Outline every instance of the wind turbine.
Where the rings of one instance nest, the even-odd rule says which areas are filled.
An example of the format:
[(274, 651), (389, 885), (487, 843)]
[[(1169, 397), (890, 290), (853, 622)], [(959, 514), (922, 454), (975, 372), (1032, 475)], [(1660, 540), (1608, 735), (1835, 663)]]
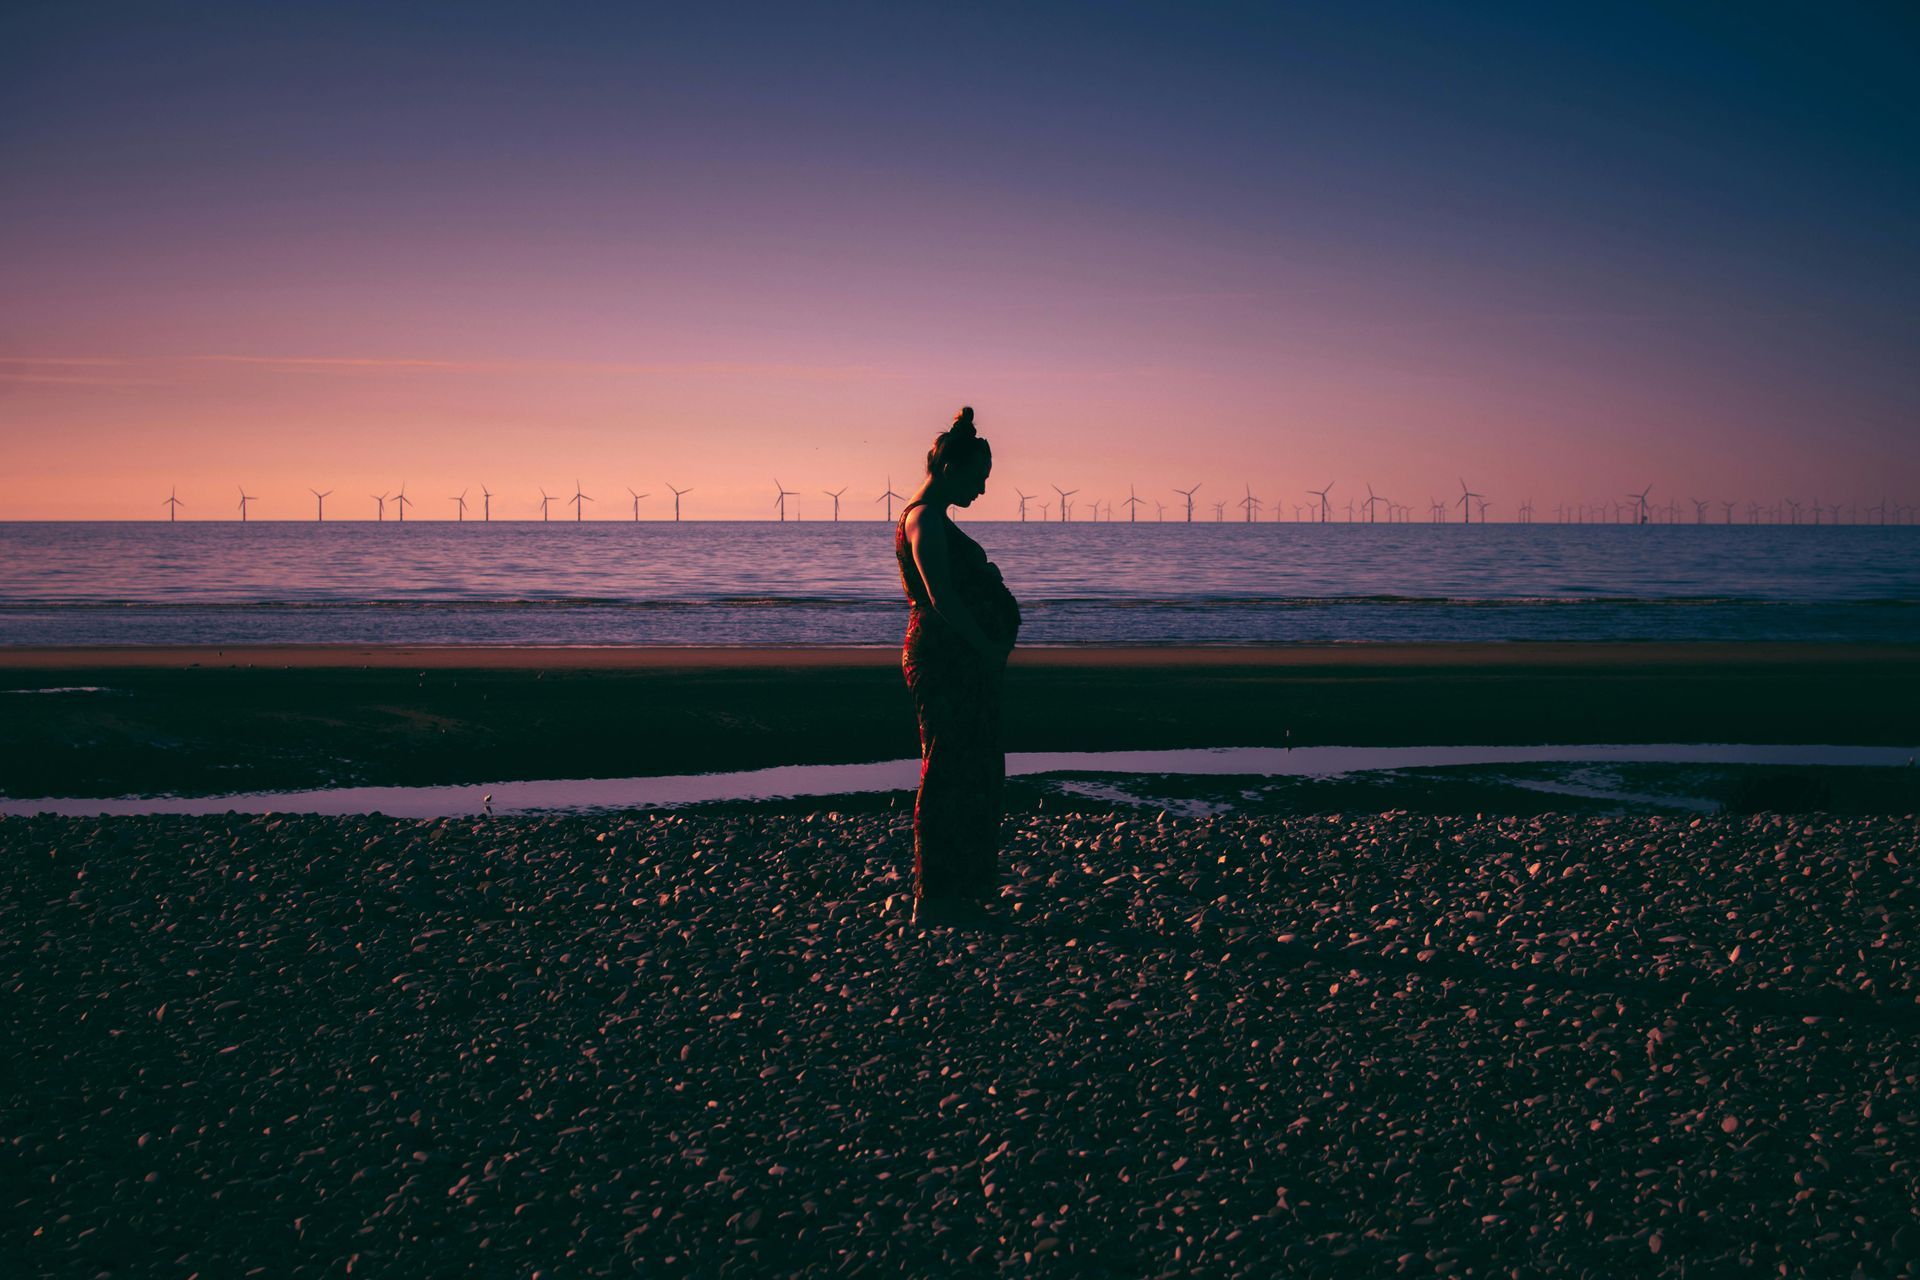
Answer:
[(1305, 492), (1315, 495), (1319, 498), (1320, 522), (1324, 523), (1329, 521), (1330, 515), (1330, 509), (1328, 501), (1328, 495), (1335, 482), (1330, 482), (1327, 486), (1319, 491), (1310, 489)]
[(650, 495), (646, 493), (637, 493), (628, 486), (628, 491), (632, 497), (633, 501), (633, 520), (638, 523), (639, 517), (639, 504), (640, 500)]
[[(890, 523), (893, 519), (892, 514), (892, 502), (896, 500), (904, 501), (906, 496), (898, 494), (891, 489), (891, 479), (888, 475), (886, 491), (875, 500), (876, 502), (883, 501), (887, 502), (887, 518)], [(1024, 507), (1022, 517), (1024, 521)]]
[(683, 489), (676, 488), (669, 483), (669, 488), (674, 494), (675, 501), (674, 506), (674, 522), (679, 522), (681, 518), (680, 507), (680, 497), (684, 494), (692, 492), (691, 488)]
[(1390, 500), (1376, 496), (1369, 483), (1366, 487), (1368, 496), (1363, 505), (1367, 508), (1369, 515), (1369, 523), (1377, 523), (1377, 503), (1383, 501), (1389, 501), (1390, 511), (1392, 506)]
[(324, 498), (334, 491), (321, 492), (310, 488), (310, 492), (316, 496), (317, 504), (317, 511), (316, 520), (321, 523), (324, 519)]
[(457, 507), (457, 522), (463, 522), (466, 508), (466, 494), (469, 490), (463, 490), (461, 494), (450, 498), (449, 500), (455, 502)]
[(395, 498), (399, 511), (398, 521), (404, 522), (406, 506), (412, 505), (412, 500), (405, 495), (404, 482)]
[(1637, 494), (1630, 493), (1625, 496), (1636, 503), (1637, 524), (1644, 525), (1649, 523), (1649, 508), (1646, 500), (1652, 486), (1650, 485)]
[(797, 496), (797, 491), (786, 491), (776, 477), (775, 482), (778, 493), (776, 504), (779, 510), (779, 519), (783, 523), (786, 519), (784, 503), (785, 496)]
[(1033, 499), (1033, 495), (1027, 495), (1021, 492), (1016, 489), (1016, 494), (1019, 500), (1019, 519), (1022, 523), (1026, 522), (1027, 514), (1027, 503)]
[(1137, 508), (1145, 502), (1138, 498), (1134, 490), (1134, 486), (1130, 483), (1129, 492), (1129, 498), (1122, 504), (1127, 506), (1129, 510), (1129, 523), (1137, 522)]
[(1260, 500), (1251, 495), (1250, 482), (1246, 487), (1246, 496), (1239, 505), (1242, 505), (1246, 512), (1246, 523), (1254, 522), (1258, 508), (1263, 505)]
[(546, 494), (543, 487), (540, 488), (542, 518), (543, 522), (549, 522), (550, 518), (549, 509), (549, 504), (553, 500), (552, 496)]
[(490, 503), (491, 493), (483, 484), (483, 522), (490, 522)]
[(1164, 503), (1156, 500), (1157, 522), (1164, 522)]
[(176, 517), (178, 507), (186, 504), (177, 498), (177, 486), (170, 486), (170, 496), (160, 504), (169, 507), (169, 523), (174, 522)]
[(569, 500), (576, 508), (576, 522), (583, 521), (584, 502), (595, 500), (584, 493), (577, 478), (576, 483), (576, 494)]
[(368, 495), (373, 498), (378, 505), (377, 510), (377, 522), (384, 522), (384, 505), (389, 495), (372, 495)]
[(1485, 496), (1469, 490), (1463, 478), (1461, 478), (1462, 495), (1458, 501), (1463, 510), (1464, 523), (1471, 523), (1471, 511), (1470, 500)]
[(258, 499), (250, 495), (245, 495), (243, 486), (237, 486), (240, 492), (239, 507), (241, 521), (246, 522), (248, 515), (246, 503)]
[(1216, 510), (1216, 523), (1223, 522), (1224, 518), (1224, 508), (1226, 504), (1225, 500), (1213, 502)]
[(834, 505), (832, 518), (834, 522), (838, 522), (839, 516), (839, 505), (840, 497), (846, 492), (846, 485), (839, 491), (821, 491), (833, 499)]
[(1057, 485), (1052, 485), (1060, 497), (1060, 508), (1062, 512), (1062, 522), (1067, 522), (1069, 515), (1067, 499), (1072, 495), (1078, 492), (1077, 488), (1073, 490), (1063, 490)]
[(1202, 485), (1200, 482), (1191, 488), (1186, 490), (1175, 489), (1171, 490), (1182, 495), (1186, 501), (1186, 523), (1192, 523), (1193, 501), (1193, 496)]

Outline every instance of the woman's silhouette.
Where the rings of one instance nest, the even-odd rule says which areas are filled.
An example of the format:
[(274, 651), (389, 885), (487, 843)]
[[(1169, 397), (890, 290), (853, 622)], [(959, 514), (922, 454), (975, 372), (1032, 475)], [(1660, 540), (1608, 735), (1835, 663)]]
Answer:
[(971, 407), (962, 409), (950, 429), (939, 434), (928, 454), (928, 476), (904, 509), (896, 533), (896, 556), (911, 605), (903, 650), (903, 671), (916, 708), (922, 745), (922, 774), (914, 815), (915, 922), (958, 922), (983, 917), (982, 904), (996, 893), (1004, 765), (1000, 711), (1002, 676), (1021, 621), (1017, 603), (981, 546), (956, 527), (946, 513), (949, 505), (968, 506), (984, 491), (992, 460), (988, 442), (976, 433)]

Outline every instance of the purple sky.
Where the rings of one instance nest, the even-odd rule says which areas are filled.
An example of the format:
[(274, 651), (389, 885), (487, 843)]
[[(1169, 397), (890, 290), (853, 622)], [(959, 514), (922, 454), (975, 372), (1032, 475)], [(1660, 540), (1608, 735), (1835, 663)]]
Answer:
[(975, 405), (998, 462), (982, 515), (1011, 515), (1014, 491), (1057, 484), (1110, 500), (1193, 485), (1297, 503), (1329, 479), (1424, 508), (1467, 476), (1505, 518), (1525, 496), (1544, 507), (1656, 486), (1655, 497), (1911, 502), (1920, 488), (1920, 18), (1893, 9), (1374, 5), (1303, 8), (1168, 5), (562, 6), (27, 5), (0, 19), (0, 518), (151, 517), (174, 484), (196, 518), (229, 518), (237, 484), (262, 497), (257, 519), (309, 516), (308, 485), (338, 491), (340, 516), (371, 517), (371, 494), (407, 485), (433, 519), (453, 514), (446, 495), (486, 483), (516, 516), (579, 479), (607, 518), (629, 511), (624, 490), (695, 486), (698, 517), (769, 515), (774, 475), (824, 516), (824, 488), (910, 488), (931, 437), (963, 402)]

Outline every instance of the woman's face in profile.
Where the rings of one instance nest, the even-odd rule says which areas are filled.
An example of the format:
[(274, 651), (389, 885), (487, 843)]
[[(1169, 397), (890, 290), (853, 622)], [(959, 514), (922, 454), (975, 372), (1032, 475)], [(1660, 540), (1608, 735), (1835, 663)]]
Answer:
[(950, 474), (952, 504), (964, 507), (969, 505), (984, 492), (991, 465), (991, 458), (983, 458), (954, 469)]

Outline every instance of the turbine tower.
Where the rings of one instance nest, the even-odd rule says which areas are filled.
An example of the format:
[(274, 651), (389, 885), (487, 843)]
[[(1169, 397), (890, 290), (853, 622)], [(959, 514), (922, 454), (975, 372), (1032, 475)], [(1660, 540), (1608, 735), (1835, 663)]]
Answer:
[(170, 496), (160, 504), (169, 507), (169, 523), (174, 522), (176, 517), (178, 507), (186, 504), (177, 498), (177, 486), (170, 486)]
[(779, 511), (779, 520), (783, 523), (786, 519), (784, 500), (786, 496), (797, 496), (797, 491), (786, 491), (776, 477), (775, 481), (777, 490), (776, 505)]
[(1377, 503), (1384, 501), (1389, 502), (1391, 514), (1391, 500), (1376, 496), (1369, 483), (1366, 487), (1368, 496), (1363, 505), (1367, 508), (1369, 516), (1369, 523), (1377, 523)]
[(382, 494), (378, 495), (370, 495), (377, 502), (377, 522), (384, 522), (384, 505), (389, 495)]
[(885, 492), (874, 500), (878, 502), (884, 501), (887, 505), (887, 518), (890, 523), (893, 519), (892, 512), (892, 501), (905, 501), (905, 496), (898, 494), (891, 489), (891, 480), (889, 474)]
[(1198, 483), (1188, 490), (1173, 489), (1172, 491), (1182, 495), (1186, 501), (1186, 523), (1192, 523), (1193, 501), (1193, 496), (1202, 485)]
[(576, 523), (583, 521), (584, 502), (595, 500), (584, 493), (577, 478), (576, 483), (576, 494), (569, 500), (576, 508)]
[(1129, 523), (1137, 523), (1137, 507), (1145, 502), (1135, 494), (1134, 487), (1131, 483), (1129, 489), (1129, 498), (1122, 504), (1127, 506), (1129, 510)]
[(841, 496), (846, 492), (846, 485), (839, 491), (821, 491), (833, 499), (834, 504), (832, 522), (838, 522), (839, 516), (839, 504)]
[(638, 493), (634, 491), (628, 486), (628, 491), (632, 497), (633, 503), (633, 518), (634, 522), (638, 522), (639, 518), (639, 504), (640, 500), (648, 496), (648, 493)]
[(467, 507), (466, 496), (468, 490), (463, 490), (461, 494), (448, 499), (455, 503), (457, 508), (457, 522), (464, 522), (464, 513)]
[(1262, 505), (1261, 500), (1254, 497), (1251, 493), (1249, 482), (1246, 487), (1246, 496), (1240, 504), (1246, 511), (1246, 523), (1252, 523), (1256, 520), (1257, 509)]
[(1065, 523), (1068, 519), (1068, 508), (1067, 499), (1073, 494), (1078, 492), (1077, 488), (1073, 490), (1063, 490), (1057, 485), (1052, 485), (1060, 496), (1060, 508), (1062, 513), (1061, 520)]
[(1320, 518), (1319, 522), (1326, 523), (1330, 521), (1330, 507), (1328, 499), (1328, 494), (1336, 482), (1331, 482), (1321, 490), (1306, 490), (1309, 494), (1317, 496), (1319, 501)]
[(240, 518), (242, 522), (246, 522), (248, 517), (247, 502), (259, 499), (245, 494), (243, 486), (236, 486), (240, 494), (239, 504)]
[(680, 489), (673, 486), (669, 482), (669, 489), (674, 493), (674, 522), (679, 522), (681, 518), (680, 503), (681, 496), (692, 491), (690, 487), (686, 489)]
[(1016, 490), (1016, 494), (1019, 500), (1019, 518), (1020, 522), (1025, 523), (1027, 518), (1027, 503), (1033, 499), (1034, 495), (1027, 495), (1020, 491)]
[(483, 522), (490, 522), (490, 502), (491, 494), (489, 490), (483, 485)]
[(1471, 523), (1472, 510), (1471, 500), (1480, 498), (1484, 496), (1469, 489), (1462, 477), (1461, 481), (1462, 495), (1458, 501), (1462, 508), (1465, 523)]
[(316, 522), (324, 522), (324, 498), (334, 491), (321, 492), (310, 488), (310, 492), (316, 496), (317, 504)]
[(1635, 523), (1642, 525), (1649, 524), (1649, 509), (1647, 501), (1647, 496), (1651, 489), (1651, 484), (1637, 494), (1631, 493), (1625, 496), (1635, 503), (1636, 519)]
[(543, 522), (549, 522), (550, 518), (549, 509), (549, 504), (553, 500), (552, 496), (546, 494), (543, 487), (540, 488), (541, 498), (540, 504)]
[(406, 496), (404, 482), (395, 498), (399, 511), (398, 521), (404, 522), (406, 506), (412, 505), (412, 500)]

